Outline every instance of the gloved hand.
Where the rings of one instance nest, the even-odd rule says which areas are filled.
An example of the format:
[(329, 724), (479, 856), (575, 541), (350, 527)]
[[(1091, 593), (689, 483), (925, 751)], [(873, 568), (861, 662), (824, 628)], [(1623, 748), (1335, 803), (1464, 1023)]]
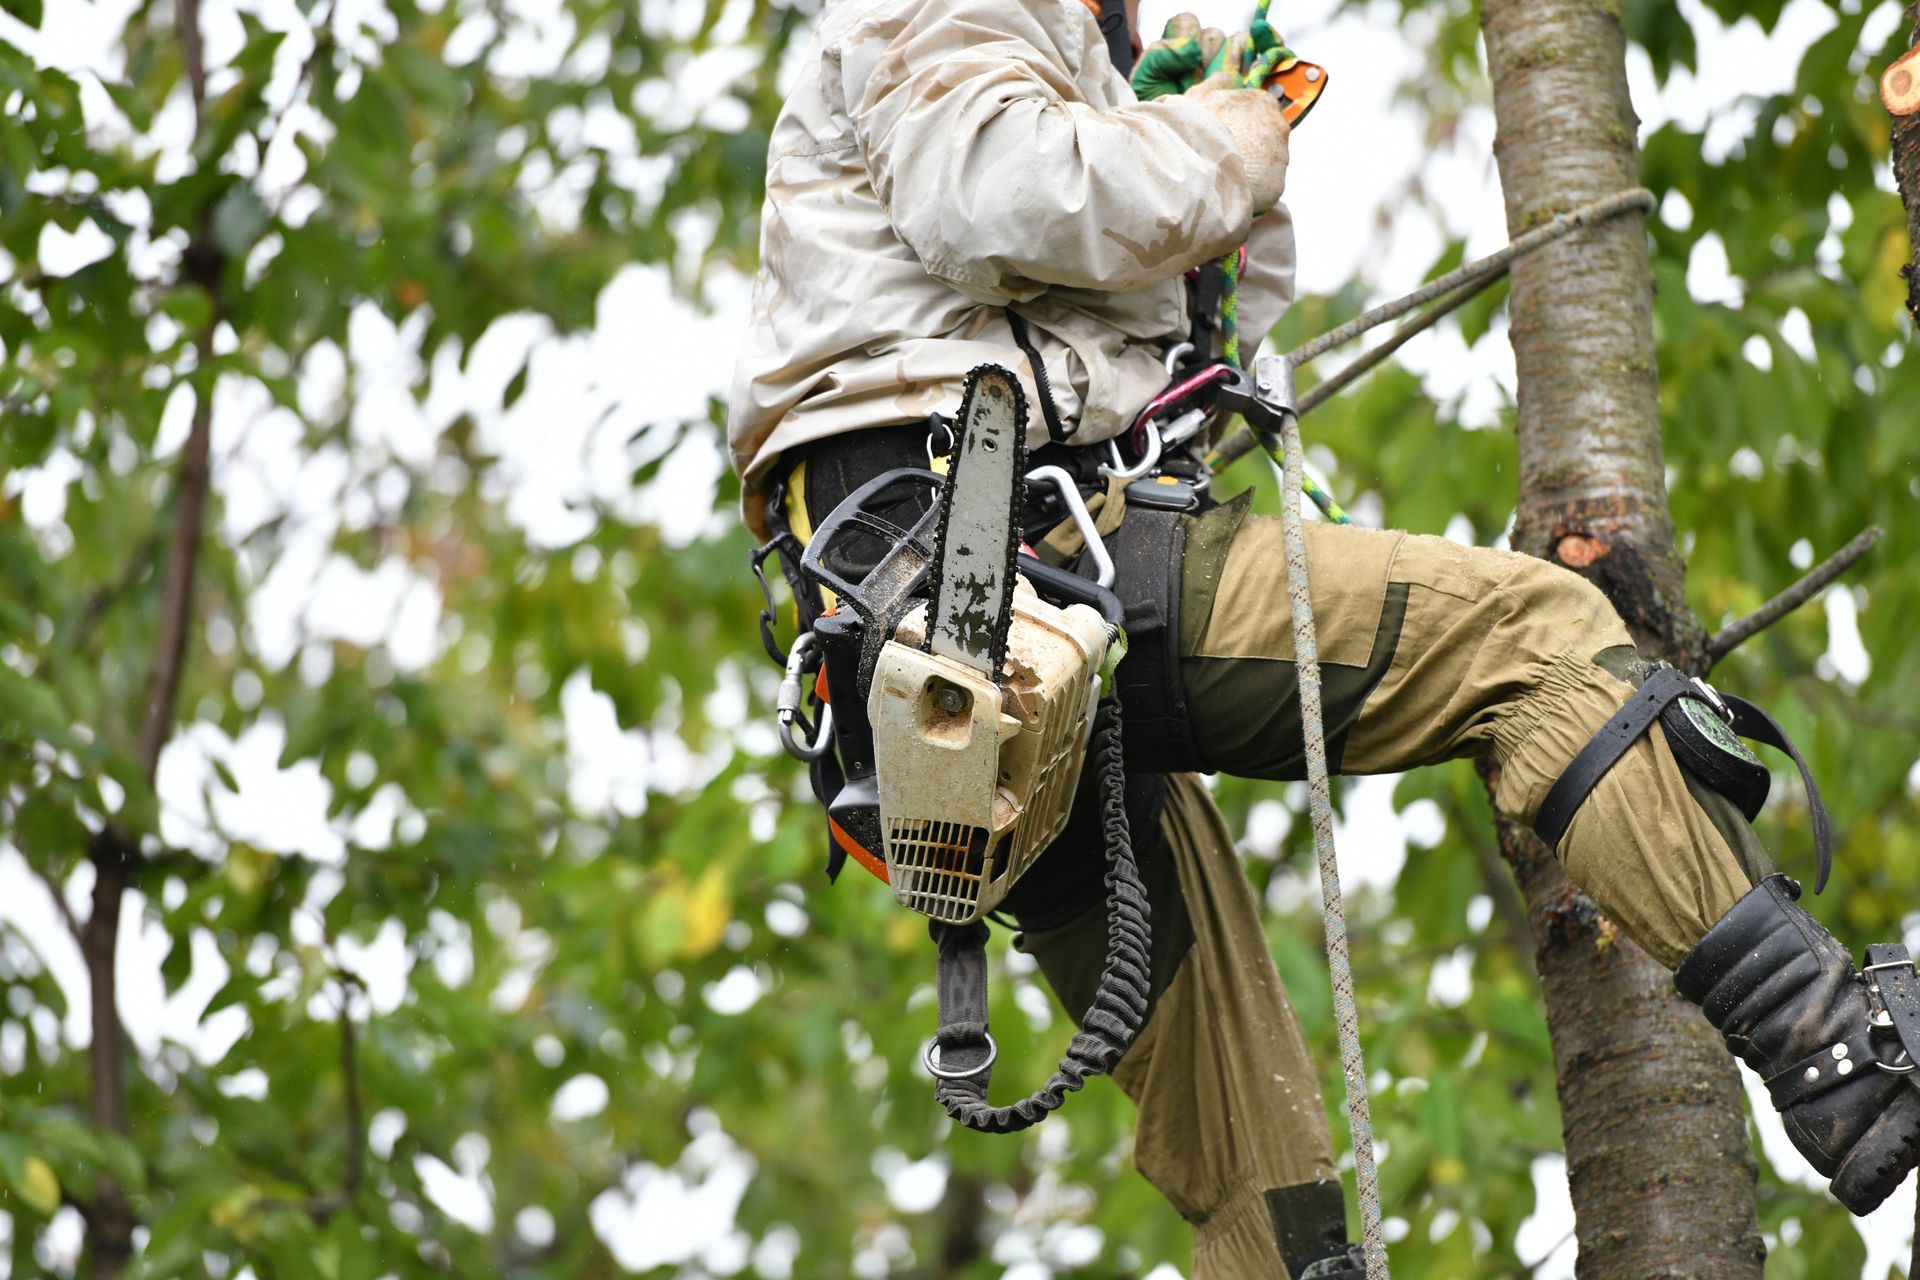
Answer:
[(1256, 216), (1273, 208), (1284, 194), (1290, 131), (1278, 101), (1264, 90), (1238, 87), (1232, 73), (1223, 71), (1200, 82), (1184, 95), (1211, 113), (1228, 131), (1243, 164)]
[(1262, 18), (1252, 23), (1248, 32), (1238, 33), (1220, 43), (1209, 56), (1202, 79), (1209, 78), (1223, 71), (1245, 74), (1255, 58), (1277, 51), (1285, 51), (1284, 43), (1270, 23)]
[(1203, 69), (1222, 59), (1227, 36), (1218, 28), (1203, 28), (1193, 13), (1180, 13), (1168, 23), (1161, 38), (1143, 52), (1131, 76), (1131, 84), (1139, 101), (1148, 101), (1161, 96), (1186, 92), (1203, 78)]

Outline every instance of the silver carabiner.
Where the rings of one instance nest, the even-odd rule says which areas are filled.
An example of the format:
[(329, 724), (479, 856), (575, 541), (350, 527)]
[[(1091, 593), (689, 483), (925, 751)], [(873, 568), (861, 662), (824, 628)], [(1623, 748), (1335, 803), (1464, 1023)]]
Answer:
[(808, 660), (818, 641), (809, 630), (798, 637), (789, 653), (776, 704), (778, 734), (784, 749), (795, 758), (810, 763), (824, 757), (832, 744), (832, 712), (830, 706), (823, 706), (813, 742), (808, 742), (795, 736), (794, 729), (803, 701), (803, 674)]
[(1125, 465), (1119, 450), (1117, 438), (1106, 441), (1112, 464), (1098, 467), (1098, 474), (1130, 481), (1148, 474), (1158, 463), (1162, 453), (1162, 439), (1158, 427), (1151, 421), (1142, 427), (1147, 441), (1147, 448), (1140, 461), (1131, 467)]
[(1170, 423), (1162, 434), (1162, 449), (1172, 448), (1184, 443), (1201, 430), (1210, 415), (1206, 409), (1196, 408), (1187, 411)]

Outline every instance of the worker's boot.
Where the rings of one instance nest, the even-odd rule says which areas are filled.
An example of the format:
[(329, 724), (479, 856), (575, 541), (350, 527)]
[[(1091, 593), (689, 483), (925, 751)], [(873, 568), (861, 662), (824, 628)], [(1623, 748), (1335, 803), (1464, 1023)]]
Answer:
[(1348, 1245), (1336, 1253), (1320, 1257), (1293, 1273), (1293, 1280), (1365, 1280), (1366, 1274), (1365, 1254), (1360, 1245)]
[(1920, 1162), (1920, 1083), (1909, 1047), (1920, 1041), (1920, 986), (1904, 946), (1870, 946), (1865, 971), (1856, 971), (1850, 954), (1797, 904), (1799, 884), (1775, 874), (1747, 893), (1684, 958), (1674, 978), (1680, 994), (1700, 1005), (1734, 1054), (1760, 1074), (1795, 1146), (1830, 1183), (1833, 1195), (1856, 1215), (1873, 1210)]

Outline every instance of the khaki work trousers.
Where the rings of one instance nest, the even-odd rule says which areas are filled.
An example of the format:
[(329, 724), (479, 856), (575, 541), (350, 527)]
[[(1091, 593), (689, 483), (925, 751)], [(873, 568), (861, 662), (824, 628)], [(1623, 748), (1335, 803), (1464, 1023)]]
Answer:
[[(1632, 691), (1608, 655), (1631, 654), (1631, 639), (1604, 596), (1581, 577), (1535, 558), (1427, 537), (1311, 522), (1306, 527), (1310, 585), (1322, 661), (1329, 760), (1336, 773), (1382, 773), (1488, 752), (1500, 768), (1495, 805), (1504, 818), (1530, 824), (1554, 779)], [(1194, 1280), (1267, 1280), (1288, 1275), (1282, 1253), (1301, 1257), (1302, 1227), (1286, 1211), (1337, 1186), (1316, 1073), (1265, 944), (1257, 907), (1221, 817), (1196, 778), (1171, 776), (1160, 830), (1177, 874), (1178, 903), (1148, 875), (1156, 927), (1190, 927), (1191, 941), (1173, 954), (1174, 974), (1155, 974), (1156, 1000), (1141, 1034), (1114, 1074), (1139, 1110), (1136, 1165), (1194, 1226)], [(1208, 769), (1253, 778), (1290, 779), (1303, 776), (1302, 738), (1280, 523), (1233, 503), (1188, 520), (1179, 650), (1195, 743)], [(1640, 945), (1671, 967), (1747, 889), (1756, 858), (1750, 831), (1689, 786), (1656, 725), (1597, 785), (1556, 850), (1572, 878)], [(1021, 938), (1069, 1009), (1082, 1009), (1105, 950), (1104, 912), (1095, 910), (1067, 925)]]

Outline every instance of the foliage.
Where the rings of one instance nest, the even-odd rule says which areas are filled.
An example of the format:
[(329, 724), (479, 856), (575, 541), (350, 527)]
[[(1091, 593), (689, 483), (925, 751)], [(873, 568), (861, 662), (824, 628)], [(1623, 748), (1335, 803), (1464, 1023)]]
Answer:
[[(540, 364), (606, 319), (637, 262), (666, 268), (690, 295), (750, 265), (776, 71), (806, 37), (811, 5), (314, 3), (210, 17), (207, 89), (198, 126), (175, 12), (147, 1), (128, 17), (116, 76), (67, 75), (33, 62), (31, 5), (0, 21), (0, 412), (0, 860), (85, 911), (93, 832), (129, 831), (143, 850), (128, 907), (168, 992), (206, 991), (172, 1041), (133, 1044), (128, 1135), (91, 1123), (83, 982), (61, 929), (7, 927), (0, 945), (0, 1198), (16, 1277), (52, 1270), (105, 1175), (132, 1197), (143, 1275), (264, 1275), (987, 1274), (1029, 1255), (1094, 1276), (1183, 1262), (1186, 1228), (1125, 1163), (1131, 1116), (1117, 1089), (1098, 1085), (1024, 1141), (953, 1133), (913, 1063), (933, 1012), (923, 931), (860, 872), (826, 886), (818, 817), (764, 722), (775, 674), (759, 652), (732, 483), (717, 481), (717, 406), (684, 422)], [(1864, 86), (1890, 50), (1856, 50), (1863, 17), (1834, 6), (1838, 23), (1730, 153), (1670, 124), (1647, 141), (1645, 174), (1669, 213), (1652, 227), (1673, 512), (1690, 546), (1690, 602), (1712, 626), (1783, 586), (1802, 538), (1822, 555), (1874, 520), (1889, 536), (1853, 580), (1872, 673), (1857, 687), (1830, 670), (1824, 621), (1808, 608), (1728, 660), (1726, 683), (1781, 710), (1830, 790), (1845, 892), (1815, 909), (1853, 945), (1896, 929), (1920, 860), (1910, 789), (1920, 657), (1900, 633), (1918, 609), (1920, 389), (1898, 316), (1899, 205), (1878, 181), (1887, 126)], [(1480, 782), (1462, 765), (1408, 776), (1395, 797), (1423, 835), (1394, 886), (1355, 899), (1356, 954), (1389, 1201), (1409, 1232), (1394, 1261), (1403, 1277), (1519, 1274), (1533, 1156), (1558, 1146), (1552, 1068), (1526, 948), (1515, 943)], [(1308, 420), (1333, 488), (1392, 525), (1497, 539), (1512, 510), (1510, 421), (1469, 431), (1405, 369), (1384, 369)], [(1267, 789), (1223, 779), (1217, 791), (1247, 841), (1276, 956), (1340, 1103), (1305, 830)], [(216, 470), (176, 732), (155, 792), (136, 763), (188, 423), (211, 396)], [(584, 402), (603, 415), (582, 448), (613, 475), (569, 491), (566, 533), (526, 517), (526, 445)], [(1019, 957), (1001, 949), (994, 1015), (1008, 1089), (1040, 1077), (1067, 1028)], [(1762, 1212), (1783, 1278), (1861, 1255), (1850, 1225), (1826, 1199), (1770, 1177)], [(1439, 128), (1486, 98), (1469, 6), (1404, 2), (1433, 13), (1434, 83), (1408, 87)], [(1628, 3), (1625, 15), (1662, 74), (1695, 56), (1672, 6)], [(1723, 244), (1742, 305), (1690, 300), (1685, 269), (1708, 236)], [(1804, 869), (1806, 808), (1784, 778), (1762, 830)], [(258, 785), (323, 797), (306, 828), (273, 823), (241, 802)], [(749, 1167), (735, 1230), (693, 1256), (666, 1225), (724, 1214)], [(1297, 307), (1282, 338), (1312, 333), (1357, 311), (1363, 287)], [(1462, 312), (1466, 340), (1505, 341), (1493, 304)], [(415, 641), (373, 611), (428, 600)], [(989, 1252), (973, 1259), (956, 1231), (981, 1201)], [(97, 246), (78, 270), (42, 269), (68, 243)], [(709, 487), (716, 520), (668, 519)], [(683, 86), (712, 86), (712, 101), (688, 117)], [(640, 1203), (653, 1238), (620, 1233)], [(1251, 462), (1223, 483), (1265, 485)]]

